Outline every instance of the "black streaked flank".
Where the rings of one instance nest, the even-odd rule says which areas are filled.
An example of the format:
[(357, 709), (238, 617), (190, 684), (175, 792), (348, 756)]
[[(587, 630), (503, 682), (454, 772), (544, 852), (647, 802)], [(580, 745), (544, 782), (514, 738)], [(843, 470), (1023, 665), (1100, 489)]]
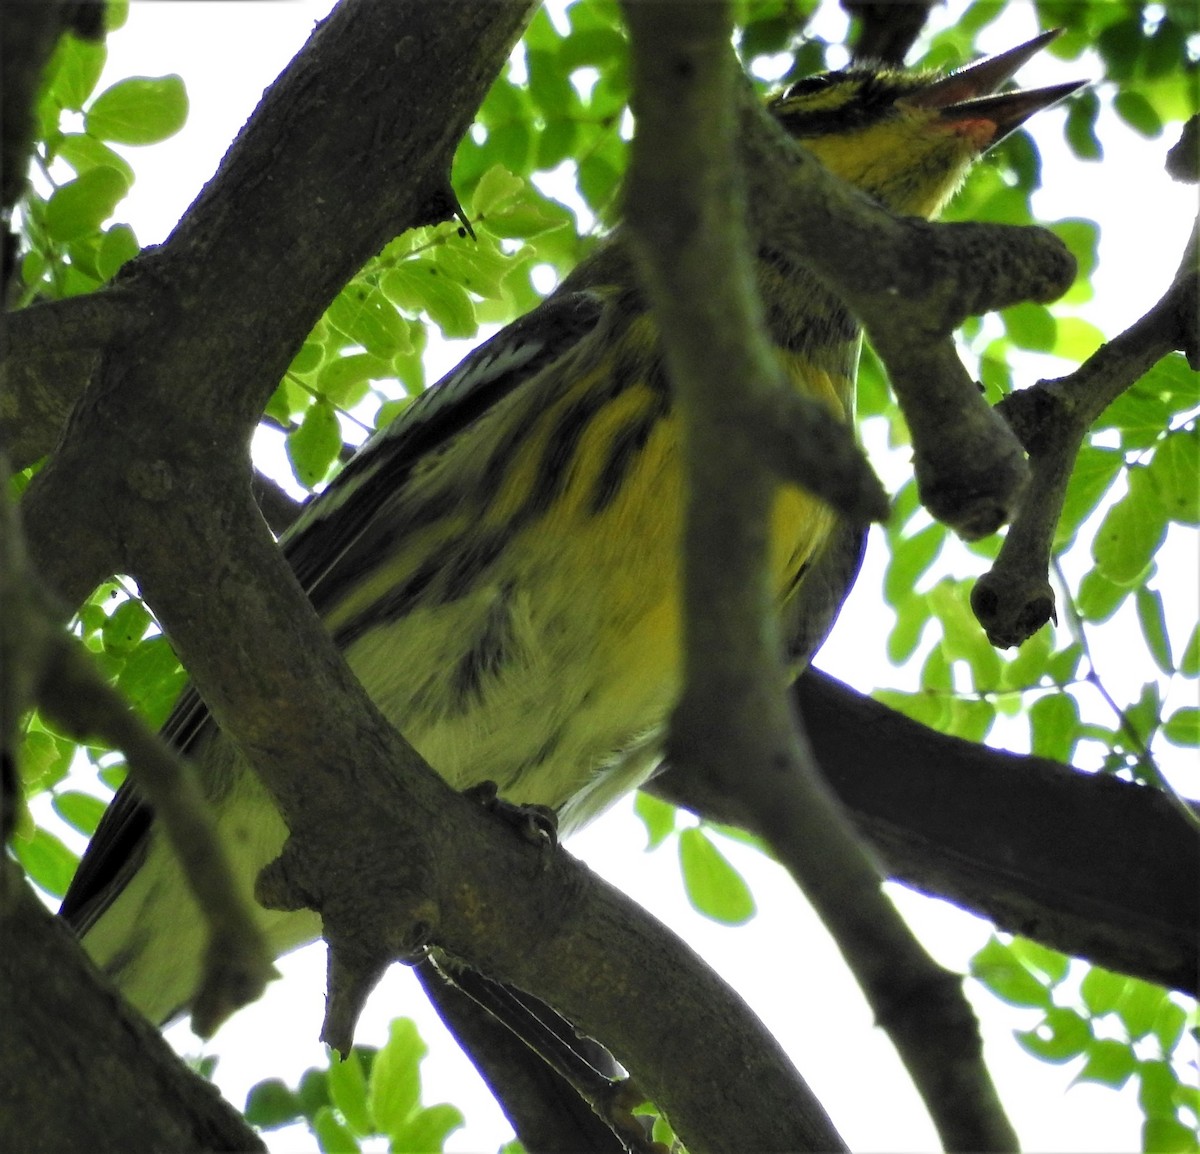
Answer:
[(497, 676), (512, 656), (511, 649), (513, 642), (510, 600), (512, 591), (511, 585), (506, 585), (498, 593), (484, 620), (481, 631), (459, 661), (455, 669), (452, 682), (452, 713), (465, 714), (483, 701), (485, 681)]
[(666, 415), (668, 408), (665, 396), (655, 393), (656, 401), (615, 433), (608, 445), (605, 459), (597, 476), (590, 503), (590, 510), (594, 515), (603, 512), (620, 491), (638, 456), (645, 446), (658, 421)]

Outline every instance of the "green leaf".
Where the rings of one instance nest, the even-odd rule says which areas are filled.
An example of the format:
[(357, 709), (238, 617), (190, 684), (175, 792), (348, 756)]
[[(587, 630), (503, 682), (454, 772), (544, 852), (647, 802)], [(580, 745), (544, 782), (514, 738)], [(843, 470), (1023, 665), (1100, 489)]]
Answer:
[(677, 814), (676, 807), (640, 789), (635, 796), (634, 809), (646, 828), (648, 840), (647, 850), (658, 848), (676, 828)]
[(474, 306), (465, 290), (446, 276), (434, 261), (422, 258), (403, 261), (383, 276), (380, 287), (384, 295), (397, 306), (413, 311), (425, 311), (442, 330), (447, 337), (470, 337), (476, 333), (478, 326)]
[(471, 201), (472, 212), (475, 216), (486, 218), (516, 198), (526, 186), (526, 182), (497, 163), (487, 170), (476, 185)]
[(428, 1051), (413, 1022), (406, 1018), (396, 1018), (389, 1024), (389, 1040), (378, 1053), (372, 1066), (368, 1090), (368, 1103), (371, 1115), (378, 1130), (391, 1136), (401, 1133), (418, 1106), (420, 1099), (420, 1076), (419, 1063)]
[(1129, 587), (1138, 582), (1149, 567), (1166, 534), (1165, 516), (1154, 492), (1146, 468), (1134, 467), (1128, 470), (1129, 492), (1107, 512), (1098, 530), (1092, 546), (1092, 555), (1102, 574), (1115, 584)]
[(1080, 992), (1084, 1004), (1093, 1016), (1099, 1016), (1115, 1010), (1123, 994), (1126, 980), (1124, 976), (1093, 965), (1081, 981)]
[(1051, 999), (1048, 987), (1024, 966), (1010, 948), (993, 936), (984, 947), (970, 959), (970, 973), (1000, 999), (1012, 1005), (1036, 1007), (1051, 1010)]
[(99, 229), (102, 223), (112, 215), (117, 204), (128, 192), (128, 184), (122, 172), (107, 166), (89, 169), (75, 179), (57, 188), (46, 205), (45, 224), (48, 234), (57, 241), (70, 242)]
[(246, 1121), (258, 1129), (268, 1130), (278, 1128), (294, 1122), (302, 1116), (301, 1104), (295, 1093), (279, 1079), (269, 1079), (260, 1082), (251, 1088), (247, 1097), (244, 1113)]
[(911, 594), (905, 602), (896, 606), (896, 621), (888, 636), (886, 648), (889, 661), (896, 666), (902, 665), (912, 657), (920, 644), (926, 625), (932, 616), (927, 599), (923, 595)]
[(1194, 747), (1200, 744), (1200, 708), (1188, 706), (1175, 710), (1163, 724), (1162, 731), (1165, 738), (1173, 744), (1183, 747)]
[(48, 91), (53, 101), (61, 108), (78, 112), (91, 94), (103, 70), (107, 57), (107, 48), (104, 42), (83, 40), (68, 32), (61, 38), (47, 69)]
[(29, 838), (18, 837), (12, 840), (12, 848), (20, 863), (33, 881), (53, 896), (60, 898), (64, 895), (78, 864), (78, 858), (60, 839), (41, 828), (35, 828)]
[(1135, 592), (1135, 601), (1140, 627), (1150, 653), (1159, 669), (1165, 674), (1169, 676), (1175, 672), (1165, 618), (1165, 611), (1161, 595), (1156, 591), (1144, 586), (1139, 586)]
[(1116, 611), (1128, 595), (1129, 589), (1113, 583), (1097, 569), (1092, 569), (1085, 574), (1080, 583), (1076, 600), (1076, 608), (1085, 621), (1101, 623), (1109, 619)]
[(1095, 129), (1096, 120), (1100, 110), (1099, 99), (1091, 89), (1086, 89), (1068, 103), (1068, 113), (1064, 128), (1064, 134), (1068, 144), (1077, 157), (1084, 160), (1103, 160), (1103, 149)]
[(331, 1052), (328, 1076), (328, 1085), (332, 1104), (340, 1113), (351, 1132), (360, 1137), (375, 1133), (367, 1098), (367, 1082), (357, 1050), (352, 1050), (345, 1059)]
[(122, 173), (128, 186), (132, 186), (134, 179), (133, 169), (125, 159), (101, 141), (88, 134), (65, 134), (60, 140), (55, 150), (57, 155), (68, 162), (79, 175), (96, 167), (111, 167)]
[(936, 560), (946, 539), (946, 528), (938, 522), (929, 525), (912, 535), (894, 542), (884, 581), (884, 596), (888, 603), (897, 608), (911, 596), (920, 578)]
[(1044, 1019), (1037, 1027), (1028, 1031), (1014, 1031), (1015, 1038), (1025, 1050), (1046, 1062), (1061, 1063), (1068, 1061), (1085, 1051), (1092, 1039), (1089, 1023), (1073, 1010), (1061, 1007), (1055, 1007), (1048, 1010)]
[(30, 729), (20, 746), (18, 762), (21, 777), (28, 797), (51, 787), (67, 776), (76, 747), (74, 742), (47, 732), (43, 729)]
[(1037, 351), (1051, 351), (1056, 345), (1057, 321), (1045, 306), (1027, 302), (1003, 310), (1000, 314), (1010, 339), (1019, 347)]
[(1172, 432), (1158, 445), (1147, 468), (1152, 487), (1168, 517), (1172, 520), (1189, 525), (1200, 525), (1200, 427), (1189, 430)]
[(97, 257), (97, 270), (104, 281), (111, 280), (125, 263), (138, 255), (140, 248), (132, 228), (124, 224), (117, 224), (110, 227), (104, 234)]
[(1069, 957), (1055, 950), (1049, 948), (1027, 938), (1016, 937), (1009, 946), (1015, 955), (1028, 967), (1038, 971), (1048, 979), (1052, 985), (1058, 985), (1067, 975), (1072, 961)]
[(943, 636), (941, 647), (948, 662), (964, 659), (971, 668), (973, 685), (978, 691), (990, 691), (1000, 687), (1002, 662), (994, 647), (990, 644), (970, 608), (966, 583), (947, 578), (939, 581), (927, 595), (931, 610), (942, 624)]
[(1187, 1021), (1187, 1012), (1168, 997), (1161, 1006), (1153, 1027), (1153, 1032), (1158, 1041), (1164, 1055), (1170, 1055), (1181, 1040)]
[(1128, 978), (1116, 1011), (1132, 1040), (1140, 1039), (1151, 1032), (1162, 1005), (1167, 999), (1167, 992), (1162, 988), (1136, 978)]
[(1175, 1094), (1179, 1081), (1169, 1063), (1161, 1061), (1146, 1061), (1140, 1064), (1138, 1103), (1147, 1118), (1175, 1118)]
[(85, 126), (88, 133), (100, 139), (130, 145), (148, 145), (168, 138), (183, 128), (188, 112), (188, 100), (183, 79), (175, 73), (160, 77), (132, 77), (119, 81), (100, 94), (90, 106), (85, 117)]
[(123, 656), (132, 652), (142, 640), (148, 627), (152, 621), (152, 617), (143, 602), (135, 598), (130, 598), (119, 605), (107, 619), (102, 630), (102, 636), (105, 649), (112, 653)]
[(94, 833), (107, 806), (106, 802), (91, 795), (76, 791), (66, 791), (55, 795), (52, 805), (55, 811), (64, 821), (79, 832), (89, 837)]
[(680, 832), (679, 843), (680, 865), (688, 898), (695, 909), (716, 921), (731, 925), (744, 924), (754, 916), (756, 909), (753, 897), (741, 876), (700, 828), (690, 827)]
[(1079, 729), (1080, 716), (1077, 702), (1068, 694), (1059, 692), (1041, 697), (1030, 707), (1028, 716), (1031, 735), (1032, 751), (1034, 755), (1069, 764), (1080, 734)]
[(1142, 1127), (1142, 1150), (1159, 1154), (1192, 1154), (1198, 1149), (1195, 1131), (1174, 1117), (1147, 1117)]
[(1189, 677), (1195, 677), (1200, 676), (1200, 623), (1193, 630), (1180, 661), (1179, 672)]
[(329, 323), (355, 343), (360, 344), (370, 353), (383, 359), (390, 359), (398, 354), (411, 351), (412, 341), (406, 324), (384, 292), (368, 287), (359, 281), (354, 281), (340, 292), (327, 311), (326, 316)]
[(392, 376), (390, 363), (368, 353), (360, 353), (334, 357), (323, 364), (315, 382), (315, 390), (328, 399), (337, 408), (348, 409), (362, 400), (369, 390), (369, 381), (373, 379), (386, 379)]
[(319, 1109), (311, 1120), (311, 1128), (317, 1140), (320, 1150), (328, 1154), (357, 1154), (360, 1148), (354, 1136), (337, 1118), (331, 1108), (326, 1106)]
[(341, 431), (334, 407), (321, 399), (311, 406), (299, 428), (286, 437), (286, 451), (296, 477), (301, 484), (310, 489), (325, 480), (342, 447)]
[(1086, 1048), (1087, 1059), (1083, 1068), (1077, 1076), (1076, 1081), (1098, 1083), (1118, 1089), (1126, 1083), (1137, 1067), (1137, 1059), (1130, 1044), (1113, 1039), (1094, 1039)]
[(1122, 119), (1143, 136), (1155, 139), (1163, 133), (1163, 123), (1155, 108), (1145, 96), (1135, 91), (1125, 89), (1117, 92), (1113, 99), (1113, 108)]
[(445, 1141), (449, 1134), (463, 1126), (465, 1119), (460, 1110), (449, 1104), (442, 1103), (417, 1110), (401, 1130), (391, 1135), (390, 1154), (428, 1154), (432, 1151), (440, 1152), (444, 1149)]

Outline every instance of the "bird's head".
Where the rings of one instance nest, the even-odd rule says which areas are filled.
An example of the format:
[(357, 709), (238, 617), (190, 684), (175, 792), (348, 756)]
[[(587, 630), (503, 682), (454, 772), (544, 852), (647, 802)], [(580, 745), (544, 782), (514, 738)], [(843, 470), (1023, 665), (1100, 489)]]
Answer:
[(933, 217), (956, 190), (972, 161), (1035, 114), (1083, 86), (1080, 81), (1029, 91), (996, 92), (1022, 65), (1059, 34), (1053, 29), (1018, 47), (948, 75), (860, 65), (800, 79), (772, 101), (769, 108), (785, 129), (833, 172), (867, 192), (895, 212)]

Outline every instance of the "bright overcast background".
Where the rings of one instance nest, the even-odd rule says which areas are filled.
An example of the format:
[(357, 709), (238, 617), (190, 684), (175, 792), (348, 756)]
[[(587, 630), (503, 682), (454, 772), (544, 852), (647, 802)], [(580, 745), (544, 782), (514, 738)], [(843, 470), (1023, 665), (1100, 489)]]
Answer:
[[(690, 911), (672, 850), (646, 854), (644, 832), (627, 802), (568, 842), (570, 850), (676, 930), (743, 995), (778, 1035), (853, 1150), (924, 1150), (937, 1148), (936, 1136), (890, 1045), (872, 1024), (871, 1015), (822, 927), (784, 873), (756, 853), (726, 842), (722, 847), (752, 885), (759, 907), (758, 917), (739, 929), (723, 928)], [(137, 173), (136, 185), (116, 215), (133, 226), (142, 245), (162, 241), (206, 180), (272, 80), (298, 50), (332, 2), (296, 3), (133, 3), (127, 25), (109, 38), (109, 63), (97, 91), (128, 75), (182, 74), (192, 104), (188, 124), (175, 139), (144, 149), (125, 149)], [(1171, 183), (1162, 170), (1167, 141), (1147, 142), (1105, 112), (1097, 129), (1107, 153), (1102, 165), (1084, 165), (1062, 145), (1062, 112), (1038, 115), (1030, 125), (1043, 150), (1046, 188), (1033, 201), (1040, 220), (1082, 215), (1103, 221), (1101, 264), (1095, 279), (1095, 299), (1079, 311), (1109, 334), (1124, 328), (1152, 305), (1173, 275), (1195, 208), (1193, 189)], [(1138, 1150), (1141, 1118), (1130, 1084), (1122, 1093), (1071, 1081), (1079, 1063), (1053, 1068), (1027, 1056), (1011, 1033), (1034, 1025), (1041, 1014), (1008, 1008), (969, 982), (969, 992), (983, 1020), (988, 1061), (1026, 1150)], [(318, 944), (282, 960), (284, 976), (260, 1002), (237, 1015), (206, 1047), (179, 1025), (169, 1035), (182, 1052), (219, 1054), (215, 1081), (239, 1108), (249, 1087), (262, 1078), (280, 1075), (292, 1085), (306, 1068), (326, 1061), (317, 1039), (323, 1010), (324, 948)], [(434, 1051), (424, 1064), (425, 1102), (452, 1101), (466, 1111), (468, 1124), (449, 1139), (450, 1151), (493, 1151), (511, 1132), (467, 1061), (449, 1041), (407, 972), (395, 966), (369, 1002), (357, 1040), (382, 1045), (392, 1016), (412, 1015)], [(879, 595), (884, 551), (873, 549), (859, 587), (819, 665), (858, 687), (915, 688), (915, 674), (894, 670), (883, 653), (891, 618)], [(941, 963), (961, 971), (990, 933), (989, 925), (954, 908), (891, 887), (902, 908)], [(981, 35), (980, 47), (989, 52), (1011, 47), (1037, 33), (1033, 6), (1017, 3)], [(1099, 64), (1063, 63), (1044, 53), (1020, 73), (1026, 87), (1100, 75)], [(1142, 675), (1124, 685), (1119, 636), (1112, 649), (1098, 630), (1096, 659), (1117, 700), (1135, 699)], [(1170, 565), (1188, 590), (1197, 588), (1194, 545), (1173, 540)], [(837, 43), (845, 36), (845, 16), (827, 1), (813, 30)], [(276, 1151), (316, 1149), (307, 1133), (295, 1128), (268, 1136)], [(886, 461), (870, 443), (877, 464), (892, 487), (904, 480), (903, 461)], [(962, 3), (932, 13), (938, 27), (951, 22)], [(1177, 653), (1187, 637), (1172, 630)]]

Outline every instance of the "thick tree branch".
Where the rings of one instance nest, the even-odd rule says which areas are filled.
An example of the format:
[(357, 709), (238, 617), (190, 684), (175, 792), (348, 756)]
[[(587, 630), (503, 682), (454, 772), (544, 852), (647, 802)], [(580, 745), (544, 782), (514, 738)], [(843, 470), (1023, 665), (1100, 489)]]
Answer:
[[(626, 226), (660, 325), (675, 401), (681, 414), (688, 504), (684, 540), (684, 689), (671, 720), (667, 754), (677, 763), (747, 800), (762, 835), (812, 900), (905, 1062), (948, 1149), (1014, 1149), (1018, 1143), (984, 1065), (977, 1024), (956, 979), (929, 958), (880, 888), (881, 877), (824, 783), (787, 703), (780, 637), (772, 627), (774, 592), (768, 570), (770, 511), (777, 483), (741, 410), (743, 399), (789, 388), (772, 355), (756, 295), (735, 136), (737, 127), (730, 13), (720, 5), (629, 4), (625, 7), (632, 35), (634, 90), (638, 121), (626, 190)], [(758, 188), (760, 199), (790, 190)]]
[[(339, 7), (276, 85), (211, 182), (164, 247), (140, 262), (123, 283), (133, 294), (156, 293), (153, 323), (140, 339), (109, 343), (61, 446), (25, 495), (33, 554), (60, 593), (75, 601), (114, 569), (136, 577), (223, 730), (239, 743), (278, 800), (293, 833), (284, 854), (259, 883), (267, 902), (320, 910), (335, 977), (325, 1031), (331, 1043), (345, 1047), (363, 991), (385, 965), (429, 941), (520, 988), (535, 991), (593, 1036), (604, 1038), (696, 1149), (741, 1150), (747, 1141), (774, 1149), (837, 1144), (828, 1127), (803, 1126), (790, 1109), (762, 1112), (759, 1102), (796, 1103), (807, 1092), (778, 1046), (737, 997), (655, 922), (560, 854), (550, 863), (418, 765), (348, 672), (256, 515), (240, 447), (293, 353), (325, 305), (358, 266), (396, 232), (440, 212), (452, 150), (524, 22), (525, 9), (489, 3), (458, 6), (450, 23), (441, 4), (380, 5), (362, 0)], [(655, 1016), (627, 1012), (632, 989), (663, 1009)], [(702, 1042), (720, 1036), (720, 1053)]]
[[(129, 1008), (95, 969), (64, 924), (49, 913), (24, 880), (17, 865), (7, 857), (0, 862), (0, 912), (4, 925), (4, 949), (0, 951), (0, 1012), (5, 1034), (0, 1051), (0, 1083), (9, 1089), (0, 1118), (0, 1148), (42, 1154), (79, 1150), (124, 1154), (129, 1151), (237, 1151), (266, 1150), (260, 1138), (210, 1084), (184, 1065), (154, 1027)], [(28, 1088), (17, 1099), (15, 1087)]]
[[(1200, 875), (1200, 839), (1169, 798), (1153, 789), (1097, 774), (1087, 774), (1042, 758), (1012, 754), (933, 731), (812, 668), (797, 683), (796, 698), (824, 774), (893, 877), (1068, 954), (1196, 996), (1200, 991), (1200, 903), (1196, 901), (1195, 878)], [(751, 829), (756, 823), (743, 802), (673, 770), (652, 781), (649, 791), (716, 820)]]

